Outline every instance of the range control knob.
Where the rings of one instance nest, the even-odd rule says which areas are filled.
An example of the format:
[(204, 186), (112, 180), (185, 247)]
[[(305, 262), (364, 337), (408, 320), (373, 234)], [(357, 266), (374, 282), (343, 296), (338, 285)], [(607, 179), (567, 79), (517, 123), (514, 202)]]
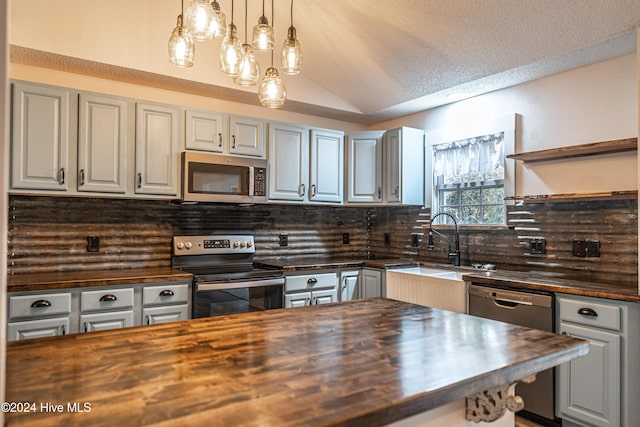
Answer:
[(179, 242), (176, 244), (176, 248), (179, 250), (185, 249), (184, 248), (184, 244), (183, 242)]
[(233, 243), (233, 247), (235, 248), (239, 248), (240, 246), (240, 242), (236, 241)]
[(243, 248), (247, 247), (247, 242), (243, 241), (241, 242), (240, 243), (240, 247)]
[(253, 245), (254, 244), (250, 241), (247, 241), (246, 244), (248, 248), (252, 247)]
[(192, 248), (192, 243), (190, 242), (186, 242), (185, 244), (185, 248), (188, 250)]

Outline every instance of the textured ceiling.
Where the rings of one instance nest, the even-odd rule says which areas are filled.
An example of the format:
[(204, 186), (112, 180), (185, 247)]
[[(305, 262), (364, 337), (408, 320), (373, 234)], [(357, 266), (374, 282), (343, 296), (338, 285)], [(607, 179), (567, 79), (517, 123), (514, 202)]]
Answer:
[[(375, 123), (451, 102), (451, 94), (462, 92), (469, 97), (636, 51), (636, 29), (640, 22), (640, 0), (542, 0), (524, 1), (502, 0), (299, 0), (294, 3), (294, 21), (304, 53), (304, 68), (301, 76), (287, 77), (288, 99), (284, 109), (363, 123)], [(118, 63), (118, 57), (105, 59), (98, 54), (68, 62), (59, 58), (74, 57), (73, 49), (64, 50), (42, 43), (21, 43), (20, 31), (26, 22), (35, 26), (40, 25), (35, 11), (45, 20), (58, 13), (54, 21), (60, 30), (73, 26), (76, 36), (84, 37), (78, 19), (65, 23), (65, 8), (75, 2), (58, 0), (37, 1), (38, 7), (13, 0), (12, 33), (12, 61), (25, 63), (58, 62), (58, 68), (89, 68), (107, 75), (116, 72), (125, 80), (149, 80), (149, 84), (179, 87), (182, 81), (197, 92), (255, 104), (255, 89), (252, 96), (234, 86), (230, 80), (192, 75), (186, 78), (174, 71), (162, 72), (166, 59), (166, 40), (180, 6), (178, 1), (155, 0), (154, 23), (162, 37), (159, 49), (163, 66), (146, 69), (131, 62)], [(276, 14), (273, 20), (277, 33), (284, 33), (289, 23), (289, 0), (274, 0)], [(122, 0), (103, 2), (84, 0), (82, 7), (108, 7), (117, 11)], [(244, 2), (235, 1), (236, 22), (242, 35), (244, 29)], [(262, 5), (258, 0), (249, 0), (250, 26), (254, 24)], [(127, 4), (128, 14), (112, 12), (122, 23), (145, 0)], [(88, 22), (95, 26), (95, 17), (108, 21), (110, 11), (105, 9), (94, 14)], [(219, 0), (223, 10), (229, 17), (231, 0)], [(124, 38), (131, 29), (123, 26), (120, 36)], [(96, 46), (110, 41), (103, 35)], [(271, 3), (267, 0), (267, 16)]]

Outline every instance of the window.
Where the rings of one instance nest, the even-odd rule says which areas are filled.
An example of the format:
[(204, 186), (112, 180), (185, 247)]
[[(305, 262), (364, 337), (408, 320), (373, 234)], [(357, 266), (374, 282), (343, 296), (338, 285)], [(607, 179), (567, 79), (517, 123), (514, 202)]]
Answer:
[[(505, 223), (505, 184), (504, 147), (505, 133), (501, 132), (435, 145), (433, 147), (433, 170), (434, 198), (432, 212), (446, 212), (452, 214), (460, 224), (473, 225), (477, 224), (492, 225)], [(442, 223), (452, 222), (449, 217), (441, 215)]]

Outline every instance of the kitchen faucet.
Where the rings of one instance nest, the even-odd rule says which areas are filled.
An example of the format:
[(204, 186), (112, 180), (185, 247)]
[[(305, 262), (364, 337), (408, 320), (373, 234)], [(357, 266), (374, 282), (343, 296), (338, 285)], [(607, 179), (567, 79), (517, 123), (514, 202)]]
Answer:
[[(435, 233), (441, 237), (446, 240), (451, 244), (454, 244), (455, 250), (453, 253), (449, 245), (448, 258), (454, 260), (454, 266), (460, 266), (460, 255), (459, 232), (458, 225), (456, 220), (454, 216), (446, 212), (440, 212), (431, 218), (429, 229), (428, 242), (427, 250), (434, 250), (434, 244), (433, 233)], [(441, 233), (436, 230), (432, 228), (433, 223), (436, 218), (441, 215), (445, 215), (450, 217), (453, 220), (455, 227), (454, 241), (453, 241)]]

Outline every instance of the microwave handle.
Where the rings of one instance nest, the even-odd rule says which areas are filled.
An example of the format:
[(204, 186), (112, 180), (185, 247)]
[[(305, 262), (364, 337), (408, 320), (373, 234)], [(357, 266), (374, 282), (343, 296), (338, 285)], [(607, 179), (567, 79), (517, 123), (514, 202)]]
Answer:
[(255, 167), (249, 167), (249, 189), (248, 193), (250, 197), (255, 195), (255, 187), (254, 183), (255, 177)]

